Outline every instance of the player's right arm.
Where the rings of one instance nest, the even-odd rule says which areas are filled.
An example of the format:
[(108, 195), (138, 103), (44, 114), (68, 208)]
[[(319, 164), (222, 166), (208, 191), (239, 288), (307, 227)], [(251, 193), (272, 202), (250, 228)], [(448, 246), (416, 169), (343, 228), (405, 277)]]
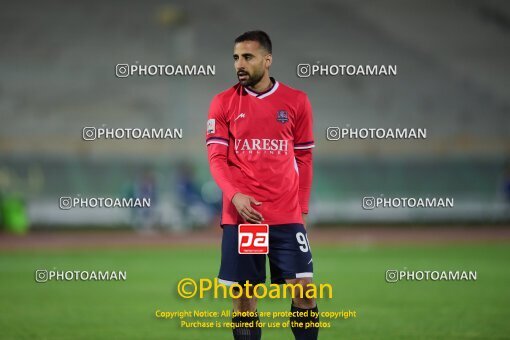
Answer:
[(206, 136), (206, 141), (210, 170), (213, 178), (228, 200), (232, 202), (243, 219), (251, 223), (258, 223), (262, 222), (263, 218), (259, 212), (252, 208), (251, 204), (258, 205), (262, 205), (252, 197), (241, 193), (234, 182), (227, 162), (229, 141), (229, 135), (226, 114), (217, 95), (215, 96), (211, 103), (208, 116)]

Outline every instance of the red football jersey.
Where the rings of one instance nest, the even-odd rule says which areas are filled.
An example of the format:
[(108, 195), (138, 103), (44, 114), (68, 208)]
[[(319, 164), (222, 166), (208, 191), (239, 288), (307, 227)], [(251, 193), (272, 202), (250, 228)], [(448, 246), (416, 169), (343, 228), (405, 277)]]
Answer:
[(215, 96), (211, 103), (207, 121), (206, 144), (211, 148), (215, 143), (227, 148), (226, 161), (230, 178), (224, 178), (230, 185), (222, 187), (223, 192), (222, 224), (238, 224), (244, 222), (231, 202), (232, 196), (237, 192), (252, 196), (263, 205), (252, 207), (264, 216), (263, 223), (272, 224), (303, 223), (302, 212), (298, 196), (299, 184), (298, 167), (295, 156), (295, 150), (309, 150), (314, 147), (314, 141), (312, 127), (312, 108), (307, 96), (304, 92), (289, 87), (271, 78), (273, 82), (273, 87), (263, 93), (257, 93), (238, 84)]

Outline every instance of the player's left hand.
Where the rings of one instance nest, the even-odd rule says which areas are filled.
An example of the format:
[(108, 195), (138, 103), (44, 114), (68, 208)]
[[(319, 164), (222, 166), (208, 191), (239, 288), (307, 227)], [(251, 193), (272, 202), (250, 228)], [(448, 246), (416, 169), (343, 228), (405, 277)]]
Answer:
[(256, 199), (251, 196), (240, 193), (236, 193), (233, 198), (232, 201), (238, 212), (246, 221), (257, 224), (262, 222), (264, 219), (261, 213), (256, 210), (252, 208), (251, 203), (259, 207), (262, 203), (257, 201)]

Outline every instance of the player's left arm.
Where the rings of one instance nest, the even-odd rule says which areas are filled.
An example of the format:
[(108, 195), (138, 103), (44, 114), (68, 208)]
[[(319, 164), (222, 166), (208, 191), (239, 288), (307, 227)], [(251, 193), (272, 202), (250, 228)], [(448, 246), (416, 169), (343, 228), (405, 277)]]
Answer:
[(304, 221), (309, 209), (309, 203), (313, 177), (313, 161), (312, 150), (315, 146), (313, 132), (313, 114), (311, 105), (307, 95), (303, 93), (298, 108), (296, 120), (294, 128), (294, 150), (299, 176), (299, 190), (298, 194), (299, 198), (299, 202)]

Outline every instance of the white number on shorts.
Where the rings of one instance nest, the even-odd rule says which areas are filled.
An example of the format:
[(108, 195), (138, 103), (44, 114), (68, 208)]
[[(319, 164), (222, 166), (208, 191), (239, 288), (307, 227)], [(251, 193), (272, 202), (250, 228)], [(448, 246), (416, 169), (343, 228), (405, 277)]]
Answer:
[(297, 234), (296, 232), (296, 237), (297, 241), (300, 245), (299, 247), (302, 252), (308, 252), (310, 247), (309, 248), (309, 243), (307, 237), (302, 232), (298, 232)]

